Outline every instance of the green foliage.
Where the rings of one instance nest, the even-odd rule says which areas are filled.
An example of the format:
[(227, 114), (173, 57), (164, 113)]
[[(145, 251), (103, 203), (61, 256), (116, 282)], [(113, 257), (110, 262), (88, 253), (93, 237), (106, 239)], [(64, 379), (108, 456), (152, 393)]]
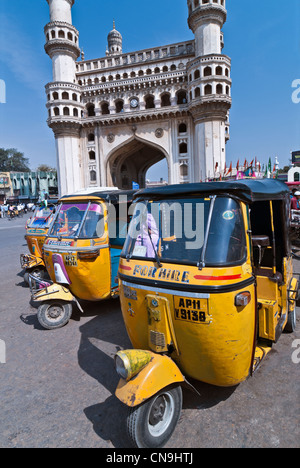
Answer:
[(28, 158), (24, 157), (24, 153), (19, 152), (17, 149), (13, 148), (8, 149), (0, 148), (0, 172), (30, 172), (29, 162)]

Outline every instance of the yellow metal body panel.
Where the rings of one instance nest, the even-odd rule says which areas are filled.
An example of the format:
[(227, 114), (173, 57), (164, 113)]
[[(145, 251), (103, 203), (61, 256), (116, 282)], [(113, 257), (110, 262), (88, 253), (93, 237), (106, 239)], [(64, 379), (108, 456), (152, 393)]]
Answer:
[(166, 356), (152, 353), (151, 360), (133, 379), (126, 381), (120, 378), (120, 380), (115, 393), (118, 399), (128, 406), (133, 407), (137, 406), (154, 395), (159, 391), (167, 386), (176, 382), (184, 382), (184, 378), (181, 372), (173, 360)]
[(101, 249), (101, 245), (93, 246), (93, 251), (99, 249), (99, 255), (91, 259), (80, 258), (80, 252), (82, 248), (90, 246), (89, 241), (82, 240), (78, 240), (75, 245), (66, 251), (59, 248), (49, 250), (46, 243), (44, 248), (45, 254), (45, 261), (48, 272), (52, 281), (56, 281), (52, 259), (54, 254), (61, 254), (65, 268), (71, 283), (69, 286), (71, 292), (79, 299), (91, 301), (97, 301), (111, 296), (111, 270), (109, 246), (107, 244)]
[[(104, 233), (102, 237), (98, 239), (77, 239), (65, 238), (49, 237), (44, 244), (44, 257), (47, 270), (52, 281), (56, 281), (53, 263), (53, 256), (58, 253), (62, 257), (65, 269), (70, 280), (69, 288), (72, 294), (79, 299), (91, 301), (97, 301), (111, 297), (116, 292), (111, 290), (111, 262), (107, 221), (104, 224)], [(79, 197), (70, 197), (67, 202), (81, 202), (85, 200), (95, 200), (103, 206), (105, 221), (108, 217), (106, 206), (98, 197)], [(91, 253), (90, 258), (86, 257)]]
[(73, 301), (74, 297), (67, 288), (64, 287), (58, 284), (52, 284), (52, 285), (39, 291), (35, 293), (34, 293), (32, 297), (34, 301), (43, 302), (50, 300), (61, 300), (69, 302)]
[[(173, 334), (175, 339), (173, 340), (174, 350), (171, 356), (185, 375), (201, 381), (220, 386), (233, 386), (246, 379), (250, 371), (252, 360), (254, 342), (255, 322), (255, 292), (253, 284), (245, 288), (227, 293), (211, 294), (206, 298), (197, 298), (193, 294), (180, 296), (180, 285), (175, 296), (172, 291), (160, 292), (155, 295), (160, 305), (161, 316), (165, 315), (166, 301), (172, 325), (167, 332), (168, 323), (166, 320), (160, 321), (155, 321), (153, 328), (149, 321), (147, 305), (154, 295), (144, 287), (141, 289), (126, 285), (121, 280), (120, 285), (120, 295), (122, 311), (128, 334), (134, 347), (138, 349), (153, 349), (153, 344), (148, 340), (151, 329), (164, 335), (167, 344)], [(246, 307), (238, 307), (234, 306), (236, 294), (248, 290), (251, 294), (251, 301)], [(194, 267), (189, 267), (192, 275)], [(180, 303), (181, 298), (181, 308), (177, 307)], [(196, 267), (194, 273), (198, 272)]]

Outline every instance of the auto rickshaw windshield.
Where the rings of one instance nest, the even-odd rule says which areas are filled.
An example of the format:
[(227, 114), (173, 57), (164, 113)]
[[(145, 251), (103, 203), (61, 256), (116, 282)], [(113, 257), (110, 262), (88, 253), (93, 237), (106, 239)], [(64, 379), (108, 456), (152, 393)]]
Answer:
[(124, 245), (122, 256), (128, 258), (140, 258), (177, 263), (200, 264), (211, 266), (221, 266), (241, 264), (246, 259), (246, 238), (241, 206), (237, 201), (229, 197), (214, 196), (209, 198), (181, 199), (169, 199), (152, 202), (142, 201), (137, 203), (129, 229), (128, 236)]
[(102, 237), (104, 232), (104, 210), (100, 203), (63, 203), (60, 207), (53, 225), (51, 229), (50, 236), (67, 237), (93, 238), (98, 237)]
[(52, 216), (54, 207), (53, 208), (47, 207), (37, 207), (31, 219), (28, 223), (27, 227), (48, 227), (50, 224), (53, 218)]

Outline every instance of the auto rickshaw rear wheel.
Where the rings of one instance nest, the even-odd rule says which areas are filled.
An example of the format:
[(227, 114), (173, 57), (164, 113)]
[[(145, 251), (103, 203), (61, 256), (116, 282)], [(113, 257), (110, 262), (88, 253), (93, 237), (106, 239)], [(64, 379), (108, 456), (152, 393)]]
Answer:
[(135, 446), (139, 448), (160, 448), (164, 446), (170, 438), (174, 431), (181, 414), (182, 404), (182, 390), (180, 385), (173, 387), (169, 387), (162, 390), (145, 402), (138, 406), (130, 409), (127, 419), (127, 430), (129, 437)]
[(286, 333), (292, 333), (295, 331), (296, 327), (296, 300), (294, 300), (293, 303), (293, 308), (292, 310), (288, 312), (288, 317), (287, 322), (285, 326), (284, 331)]
[(40, 305), (37, 312), (37, 316), (38, 320), (42, 327), (49, 330), (54, 329), (60, 328), (66, 325), (69, 321), (72, 314), (72, 304), (67, 302), (56, 300), (46, 302)]

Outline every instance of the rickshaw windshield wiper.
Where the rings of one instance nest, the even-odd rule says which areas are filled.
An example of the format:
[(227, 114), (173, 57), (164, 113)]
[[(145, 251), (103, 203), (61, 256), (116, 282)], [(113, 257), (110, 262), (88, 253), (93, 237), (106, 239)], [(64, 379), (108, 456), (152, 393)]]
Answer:
[(199, 262), (198, 265), (197, 264), (199, 270), (202, 270), (205, 266), (205, 256), (207, 247), (208, 239), (210, 228), (212, 217), (214, 206), (216, 198), (216, 194), (211, 200), (210, 208), (208, 218), (207, 226), (205, 234), (204, 244), (203, 245), (201, 257)]

